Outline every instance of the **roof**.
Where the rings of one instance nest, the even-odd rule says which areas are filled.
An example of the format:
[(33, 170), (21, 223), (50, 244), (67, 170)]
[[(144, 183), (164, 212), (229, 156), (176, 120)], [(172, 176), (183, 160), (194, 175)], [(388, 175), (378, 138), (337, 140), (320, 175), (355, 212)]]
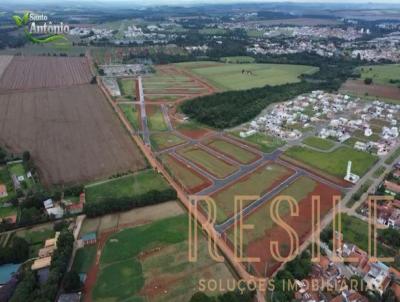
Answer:
[(2, 184), (0, 184), (0, 195), (3, 195), (7, 193), (7, 190), (6, 185)]
[(96, 240), (97, 237), (96, 232), (92, 232), (84, 234), (81, 238), (81, 240), (87, 241), (92, 240)]
[(56, 246), (57, 242), (60, 232), (56, 232), (55, 237), (50, 239), (48, 239), (45, 241), (45, 245), (44, 247), (48, 248), (46, 247)]
[(41, 248), (38, 253), (38, 256), (41, 258), (47, 257), (52, 255), (54, 251), (56, 246), (54, 245), (51, 246), (42, 248)]
[(400, 193), (400, 185), (397, 184), (390, 181), (385, 181), (384, 184), (385, 188), (390, 191), (396, 193)]
[(32, 265), (31, 268), (33, 270), (37, 270), (48, 267), (51, 263), (52, 257), (46, 257), (44, 258), (36, 259)]
[(20, 264), (6, 264), (0, 266), (0, 284), (4, 284), (6, 283), (12, 278), (13, 274), (17, 272), (20, 266)]
[(52, 208), (53, 207), (53, 203), (52, 199), (48, 199), (44, 201), (43, 200), (43, 204), (46, 209)]
[(57, 218), (61, 218), (64, 214), (64, 210), (59, 206), (55, 206), (57, 207), (47, 208), (46, 210), (48, 214), (49, 215), (53, 215)]

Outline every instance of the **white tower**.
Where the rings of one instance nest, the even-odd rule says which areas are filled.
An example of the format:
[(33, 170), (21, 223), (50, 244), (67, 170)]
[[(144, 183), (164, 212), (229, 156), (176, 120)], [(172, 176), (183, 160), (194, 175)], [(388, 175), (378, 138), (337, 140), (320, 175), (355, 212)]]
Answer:
[(351, 172), (352, 162), (350, 161), (348, 161), (347, 168), (346, 178), (350, 178)]
[(346, 180), (350, 182), (355, 183), (359, 180), (360, 177), (359, 176), (352, 173), (351, 171), (352, 165), (352, 161), (348, 161), (346, 175), (344, 178)]

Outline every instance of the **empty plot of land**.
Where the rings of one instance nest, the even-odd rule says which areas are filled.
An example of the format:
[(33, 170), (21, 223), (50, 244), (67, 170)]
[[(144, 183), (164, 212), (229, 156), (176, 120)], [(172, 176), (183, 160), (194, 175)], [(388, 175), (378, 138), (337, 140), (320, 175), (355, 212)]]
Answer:
[(0, 78), (1, 78), (4, 72), (11, 61), (13, 57), (14, 56), (8, 55), (3, 55), (1, 56), (0, 57)]
[(0, 96), (0, 143), (16, 153), (20, 153), (26, 150), (30, 151), (39, 169), (40, 174), (45, 185), (82, 182), (106, 177), (121, 172), (134, 171), (145, 168), (146, 164), (140, 151), (120, 125), (117, 117), (113, 114), (104, 97), (95, 85), (81, 85), (72, 87), (53, 90), (39, 90), (21, 93), (4, 94)]
[(247, 150), (237, 145), (227, 141), (223, 139), (213, 139), (206, 143), (208, 147), (242, 164), (247, 164), (251, 163), (260, 158), (260, 155)]
[[(262, 196), (269, 191), (275, 186), (281, 183), (290, 176), (294, 172), (282, 166), (277, 164), (268, 164), (263, 166), (254, 172), (244, 177), (231, 185), (227, 188), (220, 191), (212, 195), (212, 197), (215, 201), (218, 210), (217, 213), (217, 223), (220, 223), (230, 217), (234, 214), (234, 202), (235, 196), (242, 195)], [(251, 201), (248, 201), (243, 204), (249, 203)]]
[(363, 81), (353, 80), (348, 80), (341, 86), (341, 91), (354, 94), (361, 96), (373, 96), (380, 97), (388, 99), (396, 100), (400, 100), (400, 88), (390, 85), (375, 85), (377, 84), (366, 85)]
[(218, 158), (212, 155), (203, 149), (197, 146), (193, 146), (179, 150), (179, 154), (183, 156), (186, 159), (192, 162), (196, 165), (201, 168), (218, 178), (225, 178), (237, 170), (238, 166), (233, 165), (227, 162), (221, 158)]
[(66, 87), (74, 85), (90, 83), (92, 76), (87, 60), (85, 58), (69, 57), (31, 57), (17, 56), (12, 59), (0, 81), (0, 89), (22, 89), (43, 88)]

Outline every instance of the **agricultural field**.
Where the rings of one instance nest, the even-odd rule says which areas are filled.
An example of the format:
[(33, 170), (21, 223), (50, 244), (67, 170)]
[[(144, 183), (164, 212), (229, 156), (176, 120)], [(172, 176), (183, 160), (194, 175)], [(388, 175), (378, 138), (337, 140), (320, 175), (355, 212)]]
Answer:
[(0, 95), (0, 144), (7, 147), (13, 153), (19, 154), (28, 149), (38, 168), (41, 181), (45, 186), (56, 184), (66, 184), (91, 181), (108, 177), (117, 173), (140, 170), (146, 167), (146, 163), (138, 148), (131, 140), (112, 111), (105, 98), (96, 85), (79, 85), (66, 88), (34, 90), (29, 92), (6, 93)]
[(367, 78), (371, 78), (375, 84), (387, 85), (391, 85), (400, 86), (400, 64), (387, 64), (383, 65), (378, 65), (364, 66), (357, 69), (361, 74), (361, 78), (363, 79)]
[(362, 81), (354, 80), (347, 80), (342, 86), (340, 90), (343, 93), (353, 94), (362, 97), (369, 96), (374, 97), (378, 97), (385, 101), (398, 103), (400, 100), (400, 88), (390, 85), (379, 85), (375, 84), (367, 85)]
[(328, 150), (332, 149), (335, 145), (334, 142), (329, 140), (317, 137), (307, 137), (307, 138), (303, 140), (303, 144), (322, 150)]
[(150, 138), (151, 144), (154, 149), (158, 151), (166, 149), (185, 143), (185, 140), (179, 136), (175, 134), (169, 132), (165, 132), (163, 133), (157, 133), (151, 134)]
[(139, 110), (138, 106), (129, 104), (118, 104), (124, 114), (126, 118), (129, 122), (133, 128), (135, 130), (139, 130), (141, 126), (140, 125), (140, 117)]
[(299, 76), (303, 74), (310, 74), (315, 72), (318, 70), (316, 67), (301, 65), (271, 64), (228, 64), (213, 62), (214, 66), (210, 66), (210, 62), (200, 62), (191, 66), (190, 62), (188, 63), (177, 64), (177, 65), (188, 69), (195, 74), (206, 80), (212, 85), (222, 90), (243, 90), (258, 87), (262, 87), (266, 85), (280, 85), (288, 83), (300, 82)]
[(164, 118), (164, 115), (162, 111), (161, 106), (153, 105), (147, 105), (146, 108), (148, 126), (151, 132), (152, 131), (167, 131), (168, 127), (166, 122)]
[(312, 167), (337, 177), (342, 178), (346, 175), (347, 164), (349, 160), (353, 163), (352, 169), (355, 174), (362, 176), (371, 168), (378, 158), (371, 154), (343, 146), (331, 152), (322, 152), (299, 146), (294, 146), (287, 150), (284, 154), (294, 159), (304, 163)]
[(199, 233), (199, 257), (197, 262), (193, 263), (188, 262), (187, 254), (188, 246), (188, 232), (187, 215), (179, 215), (133, 228), (124, 229), (110, 236), (107, 240), (101, 254), (98, 275), (92, 293), (92, 299), (96, 301), (120, 301), (128, 299), (132, 301), (146, 301), (157, 302), (188, 301), (197, 290), (199, 278), (215, 278), (224, 280), (233, 277), (224, 263), (214, 263), (209, 256), (206, 241)]
[(122, 96), (126, 98), (131, 99), (136, 95), (136, 89), (135, 80), (132, 78), (122, 78), (117, 80), (121, 93)]
[[(271, 201), (275, 198), (272, 198), (246, 217), (244, 223), (257, 226), (253, 230), (245, 231), (243, 237), (243, 249), (247, 257), (259, 257), (261, 261), (253, 264), (255, 273), (260, 276), (270, 276), (273, 272), (280, 264), (275, 261), (271, 255), (269, 247), (272, 240), (280, 242), (280, 251), (283, 256), (287, 255), (288, 251), (289, 238), (287, 231), (275, 224), (271, 218)], [(312, 214), (311, 201), (311, 195), (319, 195), (321, 199), (321, 218), (332, 208), (332, 196), (340, 193), (335, 190), (312, 179), (305, 176), (301, 176), (293, 183), (277, 195), (288, 195), (295, 199), (299, 207), (299, 216), (289, 216), (289, 205), (285, 201), (280, 204), (279, 210), (279, 214), (282, 219), (296, 231), (299, 237), (300, 243), (304, 242), (305, 236), (312, 230), (311, 212)], [(228, 230), (227, 235), (231, 242), (234, 242), (234, 228)]]
[(88, 203), (99, 202), (106, 202), (111, 199), (116, 199), (131, 198), (148, 192), (152, 190), (163, 190), (170, 187), (161, 175), (152, 170), (147, 170), (128, 175), (103, 181), (88, 185), (85, 187), (86, 199)]
[(191, 146), (185, 148), (178, 151), (179, 155), (183, 156), (187, 160), (193, 162), (197, 166), (211, 174), (216, 177), (221, 179), (225, 178), (236, 171), (239, 166), (231, 164), (220, 158), (218, 158), (201, 148), (197, 146)]
[(0, 80), (4, 72), (12, 60), (13, 58), (13, 56), (9, 55), (1, 55), (0, 58)]
[(192, 194), (201, 190), (211, 185), (211, 182), (206, 178), (191, 168), (186, 165), (182, 162), (176, 159), (170, 155), (161, 155), (161, 161), (168, 171), (170, 175), (180, 183), (188, 193)]
[(215, 138), (203, 143), (208, 147), (234, 160), (239, 163), (244, 164), (249, 164), (255, 161), (261, 157), (260, 155), (250, 151), (226, 140), (218, 138)]
[[(250, 174), (245, 176), (229, 186), (215, 193), (211, 196), (215, 201), (217, 208), (217, 223), (221, 223), (234, 214), (234, 199), (236, 195), (249, 195), (262, 196), (289, 177), (294, 172), (282, 166), (274, 163), (264, 165)], [(246, 204), (244, 201), (244, 207)]]
[(7, 89), (5, 90), (18, 89), (46, 88), (65, 87), (81, 84), (88, 84), (92, 79), (92, 75), (86, 58), (76, 57), (33, 57), (15, 56), (8, 66), (7, 71), (0, 79), (0, 89)]
[(251, 147), (253, 147), (260, 150), (265, 153), (270, 153), (274, 151), (278, 148), (283, 146), (285, 143), (284, 141), (278, 138), (261, 133), (257, 133), (245, 138), (241, 138), (239, 134), (239, 131), (235, 131), (230, 133), (243, 143), (245, 143)]

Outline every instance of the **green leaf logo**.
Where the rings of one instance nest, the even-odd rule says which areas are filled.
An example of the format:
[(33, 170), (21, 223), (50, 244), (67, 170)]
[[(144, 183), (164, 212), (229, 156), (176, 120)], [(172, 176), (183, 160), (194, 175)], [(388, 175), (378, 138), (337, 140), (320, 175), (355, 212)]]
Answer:
[(23, 21), (19, 16), (15, 15), (11, 18), (13, 18), (15, 22), (18, 27), (22, 26), (23, 22)]
[(26, 12), (23, 17), (22, 19), (23, 23), (24, 24), (26, 25), (28, 23), (30, 15), (30, 12)]

